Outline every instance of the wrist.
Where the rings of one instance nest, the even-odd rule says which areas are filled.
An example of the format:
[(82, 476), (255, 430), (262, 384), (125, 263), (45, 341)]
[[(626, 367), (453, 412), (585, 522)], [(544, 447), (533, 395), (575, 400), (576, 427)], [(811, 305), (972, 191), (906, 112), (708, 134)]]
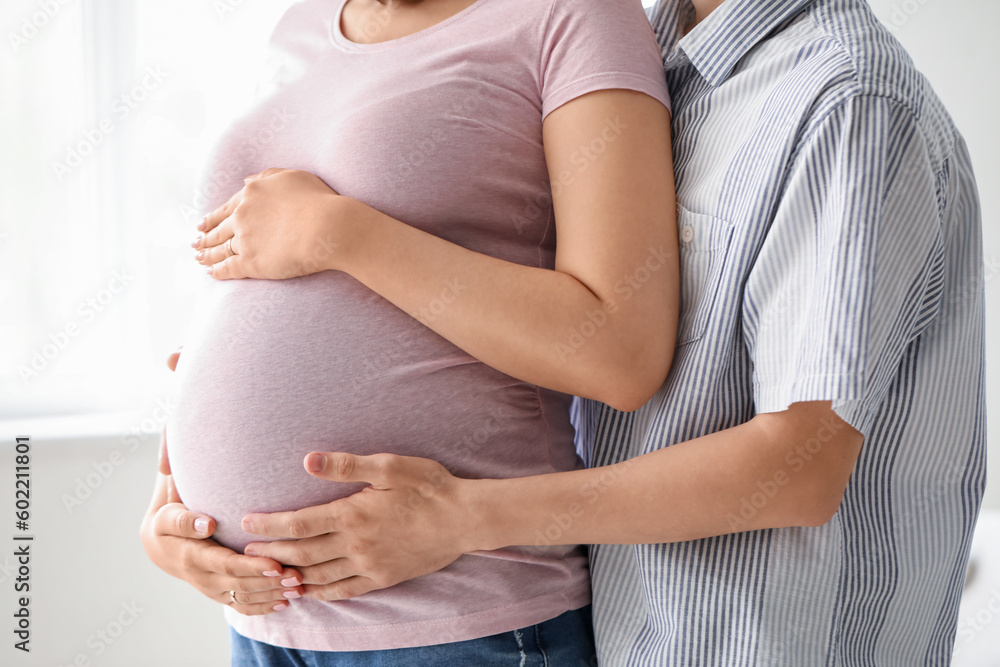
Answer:
[(327, 212), (328, 223), (325, 228), (332, 231), (318, 244), (323, 255), (322, 260), (323, 269), (341, 271), (354, 275), (361, 259), (365, 256), (372, 223), (371, 214), (374, 210), (361, 202), (352, 198), (339, 195), (333, 195), (328, 205)]
[(463, 514), (464, 521), (455, 522), (459, 529), (458, 540), (462, 553), (494, 550), (510, 546), (504, 536), (502, 516), (498, 509), (498, 501), (502, 500), (502, 480), (482, 479), (458, 479), (457, 504)]

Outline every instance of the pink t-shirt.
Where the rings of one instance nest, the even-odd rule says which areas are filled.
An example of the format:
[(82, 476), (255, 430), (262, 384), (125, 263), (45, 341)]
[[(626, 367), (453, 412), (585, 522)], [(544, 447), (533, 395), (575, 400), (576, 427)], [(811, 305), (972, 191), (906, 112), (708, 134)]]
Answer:
[[(542, 139), (542, 118), (564, 103), (594, 90), (616, 88), (640, 91), (668, 104), (664, 73), (652, 30), (638, 0), (481, 0), (432, 28), (389, 42), (361, 45), (346, 40), (338, 26), (344, 0), (305, 0), (292, 6), (275, 30), (271, 43), (279, 63), (269, 89), (220, 141), (200, 189), (211, 194), (205, 208), (211, 211), (241, 187), (243, 177), (273, 166), (312, 171), (341, 194), (358, 199), (398, 219), (470, 249), (524, 265), (554, 267), (555, 233)], [(344, 273), (329, 271), (284, 281), (248, 280), (217, 282), (208, 277), (175, 377), (177, 409), (167, 425), (173, 475), (183, 502), (218, 519), (217, 541), (238, 551), (257, 537), (243, 533), (239, 521), (245, 513), (289, 510), (327, 502), (359, 489), (311, 478), (301, 463), (307, 451), (391, 452), (437, 459), (456, 475), (475, 478), (527, 476), (579, 468), (568, 413), (570, 397), (513, 379), (479, 362)], [(351, 600), (327, 603), (301, 598), (279, 613), (248, 618), (226, 607), (227, 620), (240, 634), (275, 645), (312, 650), (368, 650), (419, 646), (477, 638), (541, 622), (589, 603), (589, 580), (585, 554), (576, 546), (526, 546), (466, 555), (438, 572)], [(607, 126), (573, 163), (582, 171), (620, 131), (636, 131), (609, 117)], [(463, 293), (458, 277), (441, 285), (441, 298), (426, 307), (429, 318)]]

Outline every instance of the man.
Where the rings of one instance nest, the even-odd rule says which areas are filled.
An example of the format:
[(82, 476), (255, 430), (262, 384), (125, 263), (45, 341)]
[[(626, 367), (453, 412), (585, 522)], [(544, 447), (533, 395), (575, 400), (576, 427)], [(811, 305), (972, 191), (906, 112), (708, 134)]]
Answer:
[[(681, 248), (683, 305), (672, 372), (658, 395), (632, 414), (583, 400), (578, 415), (579, 436), (590, 470), (514, 480), (456, 480), (430, 462), (393, 456), (310, 455), (311, 474), (331, 480), (371, 482), (373, 490), (322, 507), (249, 518), (251, 532), (302, 540), (252, 545), (248, 552), (299, 567), (311, 597), (344, 599), (440, 568), (466, 551), (532, 543), (590, 543), (598, 656), (606, 665), (908, 665), (949, 663), (971, 535), (983, 492), (985, 470), (982, 251), (978, 201), (967, 151), (940, 102), (863, 0), (663, 0), (653, 14), (671, 89)], [(176, 533), (194, 538), (194, 515), (175, 504), (159, 510), (161, 525), (186, 525)], [(403, 506), (406, 521), (391, 518)]]

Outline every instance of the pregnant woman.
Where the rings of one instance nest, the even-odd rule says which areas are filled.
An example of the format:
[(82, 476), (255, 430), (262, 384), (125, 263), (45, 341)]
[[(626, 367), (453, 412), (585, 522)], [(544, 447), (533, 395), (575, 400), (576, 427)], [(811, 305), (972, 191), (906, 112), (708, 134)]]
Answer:
[[(220, 142), (208, 170), (205, 191), (218, 191), (196, 241), (197, 257), (211, 271), (177, 370), (176, 410), (166, 426), (173, 482), (185, 506), (215, 519), (214, 539), (233, 554), (225, 573), (204, 572), (156, 527), (167, 495), (162, 477), (143, 528), (143, 541), (154, 563), (226, 605), (235, 664), (461, 665), (590, 663), (589, 582), (585, 555), (578, 546), (518, 547), (464, 555), (437, 572), (348, 600), (326, 601), (319, 585), (273, 572), (243, 572), (247, 543), (265, 540), (240, 520), (247, 514), (318, 506), (362, 489), (311, 478), (301, 465), (309, 451), (383, 452), (433, 458), (460, 478), (521, 477), (580, 468), (569, 418), (570, 394), (592, 397), (624, 410), (637, 409), (661, 386), (670, 365), (677, 309), (677, 247), (666, 91), (661, 59), (638, 0), (432, 0), (380, 4), (374, 0), (305, 0), (292, 6), (271, 37), (280, 63), (269, 90)], [(275, 118), (289, 119), (285, 129), (273, 130)], [(405, 522), (407, 506), (394, 512)]]

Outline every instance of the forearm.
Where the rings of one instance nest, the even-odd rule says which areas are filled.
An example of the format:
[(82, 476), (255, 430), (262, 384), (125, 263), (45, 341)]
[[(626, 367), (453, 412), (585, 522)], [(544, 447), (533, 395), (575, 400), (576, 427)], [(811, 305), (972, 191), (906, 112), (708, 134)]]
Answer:
[(742, 425), (666, 448), (612, 466), (572, 472), (508, 480), (470, 480), (466, 486), (469, 504), (479, 516), (477, 533), (469, 544), (477, 549), (494, 549), (517, 544), (617, 543), (622, 544), (677, 542), (758, 529), (819, 525), (827, 521), (839, 505), (861, 446), (861, 436), (845, 423), (813, 410), (794, 425), (777, 423), (781, 415), (763, 415)]
[[(671, 360), (674, 326), (668, 304), (677, 302), (670, 294), (676, 287), (671, 280), (648, 277), (659, 270), (668, 275), (677, 270), (677, 256), (652, 245), (638, 274), (648, 280), (642, 284), (626, 275), (613, 288), (596, 291), (568, 273), (520, 265), (474, 252), (403, 223), (357, 202), (351, 202), (352, 218), (361, 230), (355, 254), (359, 259), (345, 268), (352, 276), (476, 358), (505, 373), (543, 387), (600, 400), (629, 410), (639, 406), (659, 387)], [(652, 337), (660, 341), (655, 347), (644, 343)]]

